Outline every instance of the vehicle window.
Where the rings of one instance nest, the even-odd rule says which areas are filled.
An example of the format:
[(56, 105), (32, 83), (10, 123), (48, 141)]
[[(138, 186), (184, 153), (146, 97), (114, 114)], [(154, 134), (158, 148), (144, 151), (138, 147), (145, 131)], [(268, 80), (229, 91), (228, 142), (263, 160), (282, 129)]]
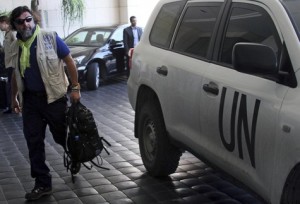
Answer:
[(109, 36), (111, 32), (105, 31), (96, 31), (92, 33), (90, 40), (90, 44), (101, 45), (107, 40), (107, 36)]
[(208, 49), (212, 34), (221, 5), (219, 6), (209, 6), (205, 7), (201, 6), (192, 6), (187, 9), (178, 31), (174, 44), (173, 49), (176, 51), (198, 56), (205, 57), (207, 54)]
[(66, 39), (66, 44), (70, 45), (75, 44), (84, 44), (84, 42), (85, 42), (88, 31), (84, 31), (80, 32), (76, 34), (71, 37)]
[(274, 24), (271, 18), (268, 13), (260, 8), (255, 6), (252, 6), (249, 8), (233, 7), (227, 29), (225, 37), (221, 51), (221, 61), (228, 64), (232, 64), (232, 53), (233, 47), (236, 43), (241, 42), (247, 42), (260, 43), (266, 45), (270, 47), (275, 51), (278, 56), (281, 45), (278, 33)]
[(184, 1), (177, 1), (179, 2), (174, 2), (166, 4), (162, 7), (155, 21), (150, 34), (150, 43), (155, 46), (166, 48), (169, 48), (170, 44), (174, 31), (175, 27), (177, 23), (181, 12), (184, 5)]
[(298, 35), (298, 38), (300, 38), (300, 14), (299, 10), (300, 6), (300, 1), (298, 0), (282, 0), (282, 1), (285, 6), (285, 7), (290, 15), (289, 15), (292, 21), (296, 31)]
[(113, 34), (111, 38), (112, 39), (116, 40), (114, 41), (119, 41), (119, 42), (123, 41), (123, 29), (117, 29)]

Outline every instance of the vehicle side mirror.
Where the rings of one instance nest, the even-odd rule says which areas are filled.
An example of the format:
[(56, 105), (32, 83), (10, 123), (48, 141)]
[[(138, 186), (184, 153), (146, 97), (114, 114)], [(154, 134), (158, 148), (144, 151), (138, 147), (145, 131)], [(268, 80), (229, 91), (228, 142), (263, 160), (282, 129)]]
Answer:
[(110, 47), (111, 46), (117, 43), (116, 42), (114, 39), (110, 39), (109, 42)]
[(110, 49), (111, 48), (115, 49), (113, 48), (119, 48), (123, 47), (123, 42), (121, 41), (117, 41), (113, 39), (112, 38), (109, 42)]
[(275, 53), (272, 48), (269, 47), (265, 45), (256, 43), (248, 43), (242, 42), (234, 45), (233, 49), (232, 60), (234, 69), (238, 71), (243, 73), (254, 74), (258, 74), (264, 76), (269, 76), (276, 77), (278, 73), (277, 66), (277, 58)]

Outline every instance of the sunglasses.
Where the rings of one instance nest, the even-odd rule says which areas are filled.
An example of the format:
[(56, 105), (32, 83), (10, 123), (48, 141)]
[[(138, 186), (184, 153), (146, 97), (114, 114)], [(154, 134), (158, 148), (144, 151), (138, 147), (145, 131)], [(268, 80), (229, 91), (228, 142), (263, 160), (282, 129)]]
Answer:
[(33, 17), (31, 16), (29, 16), (24, 19), (16, 19), (14, 22), (19, 25), (23, 25), (25, 21), (28, 23), (32, 21)]

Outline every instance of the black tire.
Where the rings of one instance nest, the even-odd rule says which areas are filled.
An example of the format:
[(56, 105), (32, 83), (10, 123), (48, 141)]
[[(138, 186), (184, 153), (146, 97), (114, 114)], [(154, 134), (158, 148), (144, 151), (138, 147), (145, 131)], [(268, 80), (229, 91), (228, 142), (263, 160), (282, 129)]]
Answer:
[(292, 171), (288, 177), (285, 184), (282, 195), (281, 200), (281, 204), (299, 204), (300, 202), (300, 165), (297, 165)]
[(100, 81), (100, 77), (99, 79), (100, 74), (100, 70), (99, 65), (98, 63), (90, 63), (92, 64), (88, 65), (87, 72), (87, 89), (90, 90), (95, 90), (99, 87)]
[(157, 177), (167, 176), (175, 172), (178, 166), (180, 157), (182, 154), (180, 150), (176, 147), (170, 143), (166, 130), (160, 107), (156, 102), (147, 101), (142, 107), (138, 114), (139, 114), (138, 129), (139, 144), (142, 160), (145, 167), (150, 175)]

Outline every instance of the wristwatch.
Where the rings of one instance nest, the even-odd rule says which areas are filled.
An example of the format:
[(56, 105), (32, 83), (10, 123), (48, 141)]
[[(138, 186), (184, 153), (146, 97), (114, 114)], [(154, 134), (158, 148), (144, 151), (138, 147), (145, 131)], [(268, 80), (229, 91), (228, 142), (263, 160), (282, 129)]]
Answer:
[(72, 85), (71, 88), (72, 91), (79, 91), (81, 87), (80, 88), (80, 83), (75, 84), (77, 85)]

